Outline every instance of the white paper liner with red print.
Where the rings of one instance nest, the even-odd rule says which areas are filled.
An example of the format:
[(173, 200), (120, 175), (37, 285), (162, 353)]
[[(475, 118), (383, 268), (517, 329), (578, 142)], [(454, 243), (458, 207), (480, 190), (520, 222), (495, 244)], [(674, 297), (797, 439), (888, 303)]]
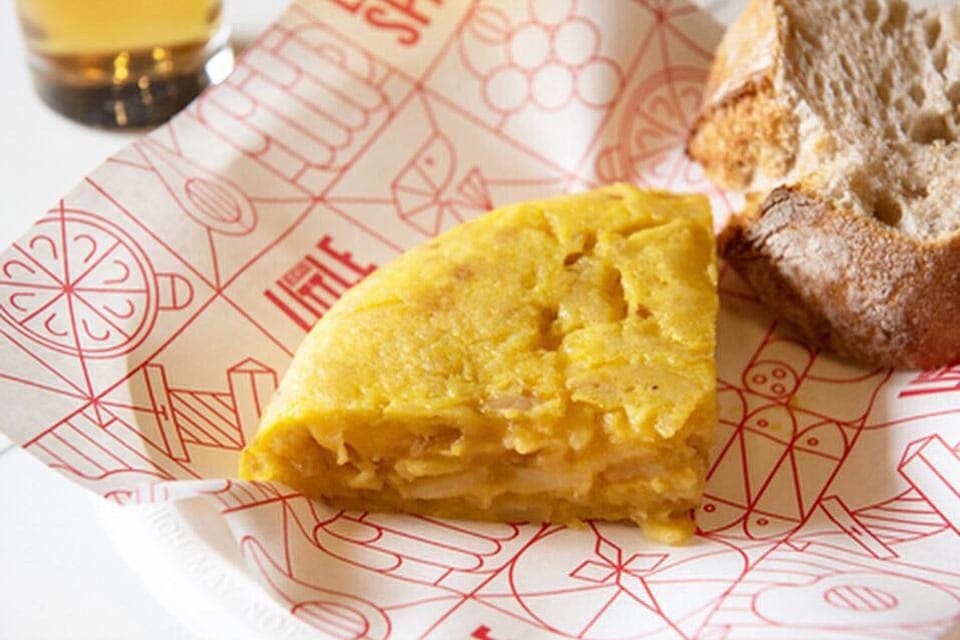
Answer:
[(296, 4), (249, 48), (226, 83), (208, 90), (181, 115), (109, 159), (41, 217), (28, 233), (0, 256), (0, 399), (6, 408), (2, 429), (38, 459), (108, 499), (122, 504), (202, 496), (219, 510), (252, 575), (295, 618), (322, 638), (796, 638), (932, 638), (960, 619), (960, 367), (920, 373), (857, 369), (807, 348), (776, 322), (730, 270), (722, 270), (719, 363), (721, 422), (696, 539), (679, 549), (656, 546), (630, 527), (598, 523), (581, 530), (539, 524), (489, 525), (330, 510), (277, 486), (227, 480), (301, 337), (345, 290), (403, 250), (502, 203), (594, 187), (615, 180), (710, 195), (719, 225), (738, 202), (709, 184), (681, 150), (698, 107), (720, 27), (692, 6), (666, 0), (557, 0), (450, 2), (435, 0), (305, 0)]

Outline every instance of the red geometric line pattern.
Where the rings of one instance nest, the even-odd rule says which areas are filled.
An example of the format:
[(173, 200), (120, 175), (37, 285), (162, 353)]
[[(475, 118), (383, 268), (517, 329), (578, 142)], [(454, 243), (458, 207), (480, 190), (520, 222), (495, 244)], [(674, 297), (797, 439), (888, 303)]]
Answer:
[(923, 372), (910, 381), (909, 387), (899, 392), (899, 397), (906, 397), (960, 391), (960, 363), (939, 369)]
[[(902, 638), (930, 637), (958, 618), (959, 599), (956, 593), (956, 573), (951, 584), (940, 584), (912, 568), (879, 560), (869, 560), (842, 551), (811, 548), (801, 551), (781, 548), (765, 556), (751, 572), (751, 580), (740, 582), (727, 597), (728, 603), (738, 603), (729, 614), (717, 613), (709, 620), (706, 631), (722, 637), (724, 632), (749, 636), (762, 633), (765, 637), (784, 638), (796, 637), (798, 630), (844, 637), (852, 636)], [(917, 614), (909, 618), (902, 616), (906, 609)]]
[[(392, 97), (385, 88), (395, 76), (395, 71), (377, 61), (369, 52), (351, 42), (325, 25), (300, 14), (288, 14), (288, 20), (298, 15), (295, 26), (273, 24), (258, 40), (258, 46), (251, 47), (226, 82), (203, 94), (188, 112), (214, 133), (267, 170), (308, 194), (320, 194), (335, 174), (347, 166), (352, 153), (377, 122), (390, 114)], [(291, 118), (290, 112), (295, 111), (299, 117)]]
[(98, 404), (114, 411), (124, 410), (136, 419), (140, 434), (170, 459), (186, 463), (190, 462), (189, 445), (197, 445), (229, 451), (239, 451), (245, 443), (245, 434), (254, 431), (267, 401), (277, 386), (277, 376), (274, 370), (253, 359), (247, 358), (226, 370), (226, 375), (229, 391), (225, 392), (169, 387), (164, 365), (147, 364), (138, 371), (144, 393), (131, 404), (104, 399)]
[(95, 417), (86, 409), (67, 419), (24, 447), (51, 467), (67, 474), (107, 498), (121, 500), (137, 485), (167, 481), (176, 478), (197, 477), (189, 468), (173, 462), (154, 444), (142, 437), (135, 426), (118, 418), (107, 410), (101, 408), (100, 417)]
[[(696, 541), (680, 549), (652, 546), (635, 528), (596, 523), (579, 530), (554, 526), (462, 523), (391, 515), (340, 512), (271, 484), (232, 481), (238, 451), (252, 434), (294, 342), (348, 289), (394, 253), (502, 203), (619, 180), (710, 195), (719, 221), (737, 202), (710, 185), (680, 149), (700, 102), (718, 29), (686, 4), (664, 0), (487, 0), (454, 5), (434, 2), (416, 43), (398, 43), (371, 28), (370, 39), (358, 36), (356, 14), (333, 14), (304, 0), (258, 38), (226, 83), (203, 94), (183, 115), (121, 152), (64, 199), (0, 259), (0, 399), (8, 405), (10, 429), (36, 457), (113, 500), (130, 503), (204, 496), (220, 509), (254, 573), (295, 618), (325, 638), (450, 638), (797, 637), (934, 637), (960, 615), (960, 571), (941, 560), (954, 556), (960, 523), (960, 436), (950, 399), (960, 383), (956, 366), (926, 373), (891, 390), (891, 372), (858, 370), (809, 349), (766, 315), (746, 286), (723, 268), (719, 358), (721, 420)], [(610, 26), (611, 16), (632, 26), (626, 39)], [(392, 3), (367, 0), (364, 11)]]
[[(798, 529), (813, 511), (850, 451), (869, 414), (880, 389), (890, 374), (882, 371), (866, 377), (857, 371), (846, 380), (826, 380), (816, 374), (819, 355), (793, 340), (779, 337), (773, 325), (744, 367), (737, 383), (721, 381), (721, 444), (709, 475), (705, 501), (698, 520), (701, 530), (716, 534), (742, 536), (749, 540), (779, 539)], [(848, 383), (857, 393), (846, 406), (840, 406), (832, 417), (818, 410), (799, 406), (795, 400), (807, 387), (814, 388)]]
[(244, 434), (254, 430), (267, 400), (278, 385), (274, 370), (251, 359), (246, 359), (227, 370), (228, 393), (169, 387), (163, 365), (147, 364), (140, 368), (136, 377), (144, 393), (132, 403), (113, 401), (108, 394), (40, 434), (25, 445), (27, 450), (35, 453), (50, 466), (64, 472), (106, 497), (127, 499), (139, 485), (159, 483), (175, 479), (201, 477), (191, 464), (191, 447), (198, 447), (227, 452), (237, 452), (244, 444)]
[(905, 450), (897, 469), (916, 491), (920, 493), (956, 534), (960, 535), (960, 444), (951, 449), (940, 435), (933, 435), (910, 443)]
[(859, 509), (855, 512), (856, 521), (878, 538), (886, 545), (891, 546), (934, 536), (946, 529), (949, 525), (920, 492), (912, 488), (884, 502)]
[(135, 348), (149, 334), (157, 309), (184, 307), (192, 296), (187, 282), (171, 274), (155, 274), (147, 257), (132, 239), (112, 222), (89, 212), (66, 208), (61, 200), (60, 209), (36, 223), (27, 237), (14, 244), (14, 253), (0, 264), (0, 316), (11, 326), (36, 343), (64, 354), (94, 358), (106, 358), (124, 354)]

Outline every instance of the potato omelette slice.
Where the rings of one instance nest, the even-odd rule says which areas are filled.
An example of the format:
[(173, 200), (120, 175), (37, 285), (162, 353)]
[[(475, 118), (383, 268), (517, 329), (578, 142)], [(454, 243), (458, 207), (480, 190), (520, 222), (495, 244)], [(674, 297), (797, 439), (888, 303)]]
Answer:
[(693, 532), (692, 511), (699, 503), (707, 469), (707, 453), (716, 422), (715, 327), (718, 308), (717, 271), (709, 203), (704, 197), (641, 191), (628, 185), (614, 185), (593, 192), (503, 207), (452, 230), (385, 265), (343, 296), (309, 333), (265, 413), (258, 433), (243, 453), (239, 473), (246, 479), (280, 482), (339, 507), (488, 520), (575, 523), (583, 519), (631, 520), (656, 539), (679, 543)]

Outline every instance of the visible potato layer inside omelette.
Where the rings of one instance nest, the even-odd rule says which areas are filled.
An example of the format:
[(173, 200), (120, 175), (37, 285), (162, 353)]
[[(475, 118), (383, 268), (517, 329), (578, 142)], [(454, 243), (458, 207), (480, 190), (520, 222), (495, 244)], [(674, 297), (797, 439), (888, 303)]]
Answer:
[(715, 326), (718, 305), (714, 243), (709, 206), (705, 198), (640, 191), (624, 184), (588, 193), (504, 207), (454, 229), (394, 260), (348, 292), (308, 334), (263, 418), (259, 432), (242, 455), (241, 476), (247, 479), (280, 481), (308, 495), (347, 508), (400, 511), (458, 518), (571, 522), (592, 518), (635, 521), (654, 537), (672, 543), (686, 538), (693, 529), (691, 511), (699, 502), (707, 469), (707, 452), (716, 421)]

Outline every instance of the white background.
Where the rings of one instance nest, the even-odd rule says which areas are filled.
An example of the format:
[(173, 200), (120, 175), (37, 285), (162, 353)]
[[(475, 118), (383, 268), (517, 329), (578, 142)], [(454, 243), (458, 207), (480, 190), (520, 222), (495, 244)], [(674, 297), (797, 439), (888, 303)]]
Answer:
[[(0, 438), (0, 638), (13, 640), (50, 639), (88, 640), (174, 640), (191, 637), (182, 624), (148, 595), (133, 572), (124, 565), (101, 528), (87, 494)], [(91, 129), (73, 123), (48, 110), (32, 91), (11, 0), (0, 0), (0, 217), (0, 248), (7, 246), (56, 200), (105, 158), (137, 135)], [(253, 39), (287, 4), (282, 0), (227, 0), (227, 17), (240, 44)], [(698, 0), (727, 20), (746, 0)]]

